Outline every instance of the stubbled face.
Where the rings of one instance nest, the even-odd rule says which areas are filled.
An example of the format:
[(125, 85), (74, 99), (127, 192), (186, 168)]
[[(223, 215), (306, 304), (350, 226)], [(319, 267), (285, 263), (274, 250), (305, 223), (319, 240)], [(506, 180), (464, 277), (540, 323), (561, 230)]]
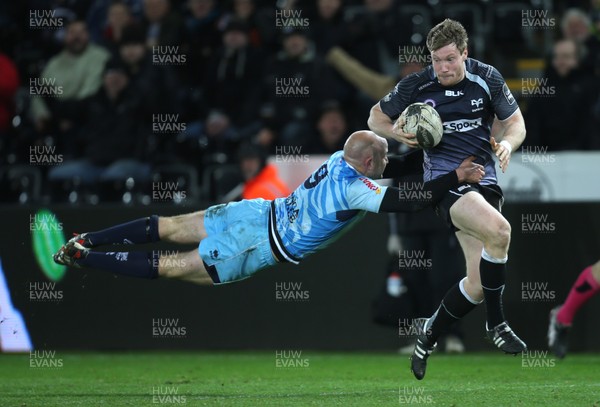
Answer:
[(89, 41), (89, 35), (85, 23), (80, 22), (76, 22), (69, 25), (66, 32), (65, 39), (65, 46), (70, 53), (75, 54), (79, 54), (85, 50)]
[(568, 75), (572, 70), (578, 67), (577, 51), (575, 44), (571, 41), (560, 41), (554, 45), (552, 64), (559, 76), (564, 77)]
[(365, 174), (368, 177), (374, 179), (380, 179), (388, 163), (388, 159), (387, 155), (388, 151), (388, 145), (387, 140), (383, 138), (378, 138), (379, 142), (373, 150), (373, 158), (371, 163)]
[(447, 87), (452, 86), (460, 82), (465, 76), (465, 68), (464, 63), (467, 57), (467, 51), (466, 49), (461, 53), (453, 42), (452, 43), (432, 52), (431, 52), (433, 68), (440, 84)]

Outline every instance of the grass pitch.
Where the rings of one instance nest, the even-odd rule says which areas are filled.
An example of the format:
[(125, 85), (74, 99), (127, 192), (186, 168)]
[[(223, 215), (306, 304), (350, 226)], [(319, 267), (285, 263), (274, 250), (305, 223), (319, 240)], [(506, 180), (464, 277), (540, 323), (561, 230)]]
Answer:
[(600, 354), (573, 354), (561, 361), (542, 353), (514, 357), (496, 353), (455, 355), (434, 354), (430, 359), (427, 375), (423, 381), (415, 380), (409, 370), (407, 356), (384, 354), (302, 352), (278, 354), (274, 352), (259, 352), (196, 353), (190, 352), (126, 353), (60, 353), (42, 357), (43, 363), (33, 362), (30, 355), (0, 355), (0, 406), (149, 406), (153, 405), (226, 406), (387, 406), (408, 405), (473, 406), (600, 406)]

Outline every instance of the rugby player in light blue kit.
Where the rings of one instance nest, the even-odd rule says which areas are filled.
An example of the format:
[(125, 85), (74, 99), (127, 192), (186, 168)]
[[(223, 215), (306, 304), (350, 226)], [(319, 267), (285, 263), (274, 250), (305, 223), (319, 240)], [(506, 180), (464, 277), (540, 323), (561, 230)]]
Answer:
[[(77, 267), (90, 267), (139, 278), (175, 278), (199, 284), (219, 284), (235, 282), (249, 277), (258, 271), (282, 262), (298, 263), (304, 258), (319, 249), (323, 248), (342, 232), (364, 216), (366, 212), (416, 211), (436, 202), (449, 190), (464, 182), (480, 182), (485, 175), (483, 166), (473, 162), (476, 157), (468, 157), (444, 175), (424, 184), (421, 197), (427, 200), (405, 199), (398, 188), (381, 186), (374, 179), (387, 176), (391, 177), (412, 167), (411, 159), (387, 156), (387, 140), (369, 131), (358, 131), (349, 136), (343, 151), (336, 152), (301, 185), (287, 197), (268, 201), (262, 199), (246, 200), (213, 206), (206, 210), (173, 217), (159, 217), (155, 215), (99, 231), (80, 234), (68, 241), (53, 257), (57, 263)], [(199, 243), (199, 250), (163, 256), (158, 251), (142, 252), (102, 252), (89, 250), (94, 247), (113, 244), (142, 244), (161, 240), (184, 244)]]
[[(501, 75), (494, 67), (467, 57), (468, 36), (463, 26), (457, 21), (447, 19), (431, 29), (426, 41), (433, 63), (420, 72), (405, 77), (396, 85), (395, 89), (371, 109), (368, 125), (378, 135), (394, 139), (416, 148), (415, 135), (403, 132), (404, 123), (394, 121), (408, 105), (417, 102), (429, 103), (439, 113), (444, 125), (444, 134), (440, 143), (435, 147), (425, 151), (424, 176), (425, 181), (435, 180), (470, 155), (485, 167), (485, 178), (479, 183), (466, 182), (449, 190), (436, 206), (437, 213), (455, 230), (466, 260), (466, 277), (447, 292), (438, 309), (426, 322), (424, 331), (417, 339), (411, 361), (411, 369), (418, 380), (425, 376), (427, 359), (433, 350), (437, 339), (450, 325), (467, 314), (478, 304), (485, 300), (487, 335), (494, 345), (506, 353), (517, 354), (527, 349), (526, 345), (511, 329), (505, 319), (502, 307), (502, 299), (511, 228), (509, 223), (500, 212), (503, 201), (502, 191), (497, 184), (494, 155), (498, 157), (503, 173), (507, 168), (512, 151), (520, 146), (526, 136), (523, 117), (515, 100)], [(492, 123), (497, 119), (499, 143), (491, 135)]]

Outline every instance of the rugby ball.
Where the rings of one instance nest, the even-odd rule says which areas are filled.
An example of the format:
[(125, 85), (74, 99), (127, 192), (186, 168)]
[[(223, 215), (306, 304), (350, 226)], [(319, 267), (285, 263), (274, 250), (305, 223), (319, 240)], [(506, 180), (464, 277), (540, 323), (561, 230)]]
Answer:
[(411, 133), (416, 135), (416, 139), (420, 147), (424, 149), (429, 149), (435, 147), (441, 140), (443, 133), (443, 127), (441, 119), (437, 111), (429, 104), (417, 102), (410, 105), (404, 110), (399, 119), (404, 119), (404, 127), (403, 129), (405, 133)]

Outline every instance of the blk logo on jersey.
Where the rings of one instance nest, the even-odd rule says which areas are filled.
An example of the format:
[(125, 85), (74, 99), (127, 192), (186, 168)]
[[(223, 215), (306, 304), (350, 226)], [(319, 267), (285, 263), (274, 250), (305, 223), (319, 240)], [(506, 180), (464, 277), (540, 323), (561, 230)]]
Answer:
[(466, 132), (477, 128), (482, 125), (482, 119), (480, 118), (471, 120), (465, 119), (446, 122), (443, 122), (444, 132), (446, 134), (456, 132)]
[(459, 91), (455, 91), (447, 90), (445, 92), (445, 96), (450, 97), (454, 97), (463, 96), (464, 94), (464, 92), (460, 90)]

